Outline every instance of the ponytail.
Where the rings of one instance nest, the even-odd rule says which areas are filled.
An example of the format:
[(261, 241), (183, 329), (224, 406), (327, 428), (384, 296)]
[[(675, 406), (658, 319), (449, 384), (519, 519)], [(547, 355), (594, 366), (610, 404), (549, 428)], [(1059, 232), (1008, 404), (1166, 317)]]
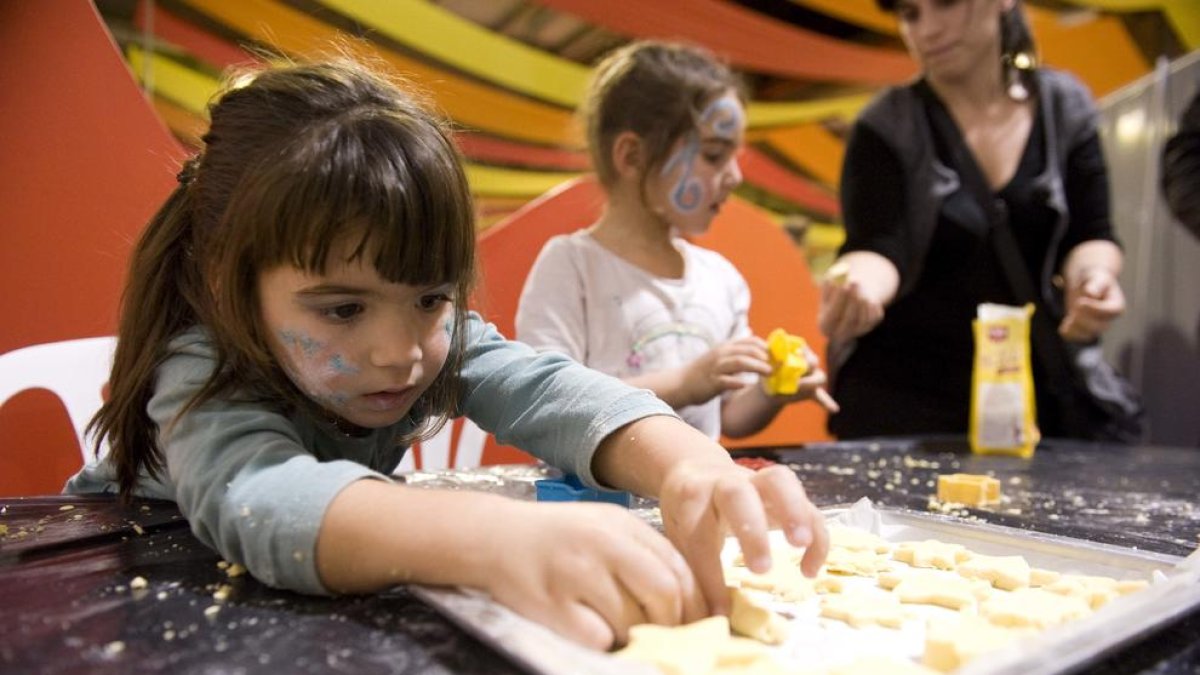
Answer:
[(89, 424), (87, 431), (95, 434), (95, 449), (97, 454), (104, 439), (108, 439), (122, 498), (128, 500), (141, 472), (155, 477), (164, 469), (163, 457), (157, 443), (157, 427), (148, 416), (147, 405), (154, 389), (156, 370), (164, 356), (167, 343), (180, 330), (195, 322), (193, 291), (197, 275), (190, 257), (191, 240), (190, 173), (195, 175), (195, 160), (188, 160), (179, 176), (180, 183), (148, 224), (132, 254), (126, 287), (122, 297), (118, 339), (109, 385), (109, 397)]

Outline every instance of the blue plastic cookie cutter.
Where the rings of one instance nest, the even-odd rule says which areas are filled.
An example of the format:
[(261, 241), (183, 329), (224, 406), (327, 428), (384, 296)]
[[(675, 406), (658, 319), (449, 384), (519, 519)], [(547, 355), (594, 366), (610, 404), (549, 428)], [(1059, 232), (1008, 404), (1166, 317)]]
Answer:
[(557, 502), (589, 501), (606, 502), (617, 504), (627, 508), (631, 506), (632, 498), (631, 493), (622, 491), (609, 491), (592, 488), (583, 484), (578, 477), (572, 474), (567, 474), (559, 478), (548, 478), (535, 481), (536, 497), (538, 501)]

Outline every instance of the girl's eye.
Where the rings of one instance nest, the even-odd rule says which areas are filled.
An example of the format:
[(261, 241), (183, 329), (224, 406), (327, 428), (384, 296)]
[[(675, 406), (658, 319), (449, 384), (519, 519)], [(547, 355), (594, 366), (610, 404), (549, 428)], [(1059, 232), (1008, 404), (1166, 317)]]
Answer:
[(345, 303), (321, 310), (321, 314), (328, 319), (339, 322), (346, 322), (352, 319), (363, 311), (364, 307), (360, 304), (356, 303)]
[(431, 312), (440, 309), (446, 303), (451, 302), (450, 296), (444, 293), (429, 293), (421, 296), (418, 301), (418, 305), (421, 310)]

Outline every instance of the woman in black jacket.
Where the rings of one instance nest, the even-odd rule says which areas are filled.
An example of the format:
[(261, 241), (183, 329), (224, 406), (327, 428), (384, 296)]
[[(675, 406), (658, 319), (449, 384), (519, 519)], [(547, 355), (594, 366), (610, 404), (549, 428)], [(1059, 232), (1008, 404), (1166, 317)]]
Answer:
[[(881, 7), (896, 14), (902, 38), (923, 72), (915, 82), (886, 90), (858, 118), (848, 144), (840, 189), (847, 237), (838, 259), (849, 269), (843, 281), (824, 283), (819, 322), (831, 345), (830, 363), (836, 370), (832, 389), (843, 410), (830, 418), (830, 431), (842, 438), (904, 434), (965, 433), (968, 427), (973, 351), (972, 321), (979, 303), (1024, 304), (1010, 284), (995, 247), (991, 216), (996, 207), (1006, 211), (1021, 263), (1063, 341), (1094, 342), (1126, 307), (1118, 280), (1123, 258), (1110, 221), (1108, 179), (1090, 95), (1071, 75), (1036, 67), (1032, 41), (1018, 0), (876, 0)], [(1078, 435), (1063, 423), (1064, 414), (1047, 390), (1047, 375), (1035, 352), (1034, 365), (1039, 424), (1044, 436)]]

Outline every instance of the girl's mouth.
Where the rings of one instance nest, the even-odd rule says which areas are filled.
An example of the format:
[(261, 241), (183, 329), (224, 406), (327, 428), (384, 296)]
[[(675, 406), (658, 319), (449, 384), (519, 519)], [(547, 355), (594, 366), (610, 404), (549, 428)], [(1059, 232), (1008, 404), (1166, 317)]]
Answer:
[(403, 408), (408, 402), (409, 396), (413, 390), (412, 386), (399, 389), (390, 389), (363, 395), (363, 399), (371, 410), (379, 412), (384, 412), (396, 410)]

